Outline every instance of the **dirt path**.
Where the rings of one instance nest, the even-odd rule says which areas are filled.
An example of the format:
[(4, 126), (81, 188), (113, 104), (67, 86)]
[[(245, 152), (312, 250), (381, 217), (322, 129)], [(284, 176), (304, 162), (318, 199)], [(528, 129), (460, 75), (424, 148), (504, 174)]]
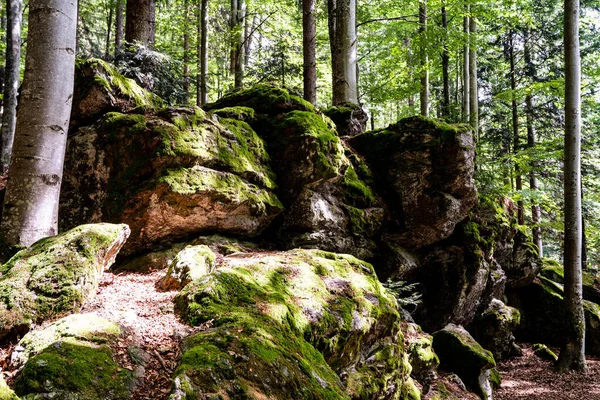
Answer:
[(561, 374), (553, 372), (551, 362), (542, 360), (534, 355), (530, 345), (522, 345), (526, 355), (499, 364), (498, 368), (502, 377), (502, 384), (500, 389), (494, 392), (494, 400), (567, 400), (571, 399), (584, 400), (600, 400), (600, 360), (596, 357), (587, 357), (589, 371), (585, 374), (577, 373), (567, 373)]

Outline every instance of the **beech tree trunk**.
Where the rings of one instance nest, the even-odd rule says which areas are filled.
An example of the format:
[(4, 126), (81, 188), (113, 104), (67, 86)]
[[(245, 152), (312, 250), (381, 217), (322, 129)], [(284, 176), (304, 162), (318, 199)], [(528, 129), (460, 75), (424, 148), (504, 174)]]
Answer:
[(427, 40), (426, 36), (427, 24), (427, 7), (426, 0), (420, 0), (419, 5), (419, 30), (421, 38), (420, 43), (420, 61), (421, 65), (420, 80), (420, 114), (428, 118), (429, 114), (429, 73), (427, 64), (428, 60), (426, 48), (426, 44)]
[(442, 6), (441, 12), (442, 16), (442, 24), (444, 39), (443, 39), (442, 62), (443, 93), (442, 103), (441, 108), (441, 113), (442, 117), (448, 117), (450, 113), (450, 89), (449, 66), (449, 51), (447, 42), (448, 40), (448, 25), (446, 7)]
[(208, 24), (208, 0), (201, 0), (200, 5), (198, 27), (198, 69), (199, 73), (198, 77), (197, 106), (204, 106), (208, 101)]
[(117, 55), (121, 52), (123, 37), (123, 10), (124, 6), (123, 2), (126, 0), (117, 0), (116, 12), (115, 23), (115, 55)]
[(330, 42), (332, 57), (332, 79), (333, 105), (340, 105), (346, 103), (358, 104), (357, 80), (356, 82), (357, 54), (356, 17), (356, 0), (328, 0)]
[(585, 323), (582, 298), (581, 246), (582, 242), (580, 154), (581, 128), (580, 88), (581, 82), (579, 32), (579, 0), (565, 0), (564, 24), (565, 74), (565, 109), (564, 178), (565, 225), (564, 242), (564, 300), (567, 313), (566, 330), (562, 333), (565, 338), (565, 342), (560, 352), (557, 366), (560, 371), (572, 370), (583, 371), (587, 370), (585, 356)]
[(315, 11), (315, 0), (302, 0), (303, 26), (303, 68), (304, 90), (304, 99), (308, 101), (312, 104), (316, 104), (316, 83), (317, 79), (316, 68), (316, 23), (314, 11)]
[(190, 50), (189, 39), (189, 0), (184, 0), (184, 21), (183, 44), (183, 79), (184, 101), (185, 105), (189, 104), (190, 87), (189, 54)]
[(155, 34), (155, 0), (127, 0), (126, 5), (126, 13), (125, 40), (131, 43), (138, 42), (145, 46), (152, 48), (154, 44)]
[(477, 63), (477, 44), (476, 37), (477, 27), (476, 18), (471, 14), (469, 25), (470, 44), (469, 45), (469, 73), (470, 95), (470, 104), (469, 106), (470, 116), (469, 120), (474, 132), (475, 136), (479, 138), (479, 129), (478, 124), (479, 124), (478, 101), (478, 86)]
[(465, 9), (466, 14), (463, 20), (463, 27), (465, 39), (464, 53), (463, 72), (463, 122), (469, 122), (470, 112), (470, 80), (469, 43), (470, 37), (469, 32), (470, 26), (469, 15), (470, 9), (468, 4)]
[(27, 246), (44, 237), (57, 234), (58, 205), (73, 90), (76, 37), (77, 3), (69, 0), (32, 0), (29, 4), (29, 27), (24, 80), (21, 93), (14, 145), (2, 219), (1, 233), (4, 240), (9, 246), (22, 245)]
[(231, 40), (230, 63), (230, 69), (234, 76), (234, 87), (237, 89), (243, 87), (244, 63), (244, 23), (246, 12), (246, 4), (244, 0), (231, 0), (231, 11), (230, 22)]
[(109, 13), (107, 21), (107, 32), (105, 46), (105, 57), (107, 60), (110, 54), (111, 36), (112, 24), (113, 20), (114, 8), (112, 2), (110, 2), (109, 5)]
[(23, 6), (22, 0), (8, 0), (7, 8), (6, 55), (3, 96), (3, 103), (2, 126), (0, 134), (1, 139), (0, 144), (0, 174), (4, 173), (8, 170), (13, 146), (17, 114), (17, 100), (19, 79), (22, 14)]
[[(519, 124), (517, 100), (516, 99), (516, 81), (515, 58), (514, 50), (515, 48), (515, 35), (512, 30), (510, 33), (510, 45), (509, 49), (510, 67), (510, 77), (512, 94), (511, 97), (512, 122), (513, 138), (513, 154), (517, 155), (520, 148)], [(522, 191), (522, 178), (519, 165), (515, 162), (514, 166), (515, 176), (515, 191)], [(524, 224), (524, 205), (522, 199), (517, 202), (517, 215), (518, 223), (522, 225)]]

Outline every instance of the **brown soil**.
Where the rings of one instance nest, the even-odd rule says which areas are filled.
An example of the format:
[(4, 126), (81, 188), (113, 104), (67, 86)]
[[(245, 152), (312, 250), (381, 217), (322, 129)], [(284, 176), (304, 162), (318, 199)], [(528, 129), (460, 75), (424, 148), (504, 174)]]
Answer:
[[(570, 399), (585, 400), (600, 400), (600, 360), (596, 357), (587, 357), (588, 373), (558, 373), (553, 371), (552, 363), (541, 359), (534, 355), (530, 345), (522, 345), (525, 353), (523, 357), (516, 358), (500, 363), (498, 367), (502, 377), (502, 383), (501, 388), (494, 392), (494, 400), (566, 400)], [(551, 349), (557, 353), (559, 349)]]

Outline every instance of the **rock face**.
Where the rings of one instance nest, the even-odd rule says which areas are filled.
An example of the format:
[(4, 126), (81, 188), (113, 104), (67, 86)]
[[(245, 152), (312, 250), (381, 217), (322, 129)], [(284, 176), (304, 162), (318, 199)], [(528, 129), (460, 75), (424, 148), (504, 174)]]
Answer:
[(227, 265), (206, 276), (187, 285), (176, 298), (176, 309), (185, 321), (204, 328), (184, 342), (181, 364), (176, 370), (172, 399), (191, 399), (205, 396), (242, 397), (284, 399), (418, 399), (419, 394), (410, 377), (410, 369), (402, 342), (401, 321), (395, 300), (380, 285), (370, 265), (352, 257), (314, 250), (297, 250), (260, 257), (230, 257)]
[(412, 117), (403, 120), (382, 130), (368, 132), (350, 139), (349, 144), (363, 155), (374, 173), (376, 189), (382, 196), (391, 209), (390, 222), (386, 227), (386, 239), (392, 239), (408, 249), (418, 249), (446, 238), (452, 233), (457, 223), (463, 220), (476, 202), (477, 196), (473, 178), (475, 149), (472, 133), (466, 126), (449, 125), (436, 121), (419, 117)]
[(222, 119), (220, 123), (208, 118), (202, 110), (190, 108), (175, 109), (171, 107), (149, 115), (109, 113), (98, 125), (82, 128), (69, 140), (60, 209), (64, 229), (84, 222), (111, 221), (122, 221), (130, 224), (132, 235), (122, 254), (129, 255), (150, 249), (155, 245), (201, 232), (216, 231), (245, 236), (255, 236), (261, 233), (284, 208), (273, 191), (276, 186), (264, 143), (245, 122)]
[(324, 111), (324, 114), (328, 116), (335, 123), (337, 130), (339, 136), (355, 136), (364, 132), (366, 128), (366, 124), (368, 120), (368, 115), (360, 106), (350, 103), (344, 105), (332, 107)]
[(449, 324), (443, 329), (434, 333), (433, 346), (435, 351), (440, 358), (441, 367), (449, 370), (459, 375), (463, 382), (484, 400), (492, 400), (492, 390), (490, 382), (490, 370), (496, 366), (492, 353), (482, 348), (464, 328), (453, 324)]
[(118, 400), (131, 398), (133, 375), (128, 369), (121, 368), (114, 359), (114, 353), (110, 346), (123, 334), (118, 325), (90, 314), (79, 314), (66, 317), (50, 325), (44, 330), (29, 333), (20, 341), (18, 348), (24, 349), (12, 358), (17, 362), (26, 364), (15, 382), (15, 392), (23, 398), (48, 398), (101, 400), (108, 398)]
[(97, 290), (99, 280), (104, 270), (110, 266), (129, 235), (128, 225), (100, 224), (81, 226), (60, 235), (43, 239), (35, 243), (29, 248), (18, 253), (0, 268), (0, 341), (7, 336), (21, 335), (28, 331), (32, 323), (36, 323), (62, 313), (71, 312), (82, 306)]
[(194, 279), (197, 279), (213, 271), (215, 266), (215, 254), (205, 245), (187, 246), (178, 253), (170, 265), (166, 275), (157, 284), (160, 289), (165, 290), (177, 290), (182, 288)]

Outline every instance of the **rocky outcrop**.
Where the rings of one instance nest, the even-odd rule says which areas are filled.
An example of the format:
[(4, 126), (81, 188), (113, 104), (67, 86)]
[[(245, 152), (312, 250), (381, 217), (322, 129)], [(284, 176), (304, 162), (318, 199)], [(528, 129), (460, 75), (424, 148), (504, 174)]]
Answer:
[(25, 365), (15, 381), (15, 393), (24, 398), (49, 398), (99, 400), (108, 398), (116, 400), (129, 399), (135, 385), (134, 373), (120, 366), (115, 360), (115, 355), (111, 347), (123, 333), (120, 326), (91, 314), (75, 314), (62, 319), (39, 331), (30, 332), (19, 343), (12, 357), (12, 362)]
[(475, 147), (471, 130), (466, 126), (450, 125), (434, 120), (418, 117), (404, 119), (385, 129), (365, 133), (349, 140), (350, 145), (365, 157), (374, 174), (375, 187), (390, 207), (390, 220), (385, 229), (385, 236), (408, 249), (415, 250), (439, 241), (451, 235), (456, 225), (465, 218), (476, 202), (477, 196), (474, 181), (474, 165)]
[(366, 128), (366, 126), (369, 116), (359, 105), (349, 103), (329, 108), (323, 111), (336, 125), (338, 136), (355, 136), (364, 132)]
[(222, 232), (243, 236), (255, 236), (261, 233), (284, 208), (275, 194), (275, 177), (269, 166), (269, 159), (264, 143), (247, 123), (235, 120), (214, 121), (198, 108), (170, 108), (146, 115), (109, 113), (98, 125), (82, 128), (69, 140), (60, 208), (63, 229), (85, 222), (120, 221), (130, 224), (132, 235), (122, 255), (129, 255), (149, 250), (154, 246), (204, 232)]
[(260, 257), (231, 256), (225, 265), (210, 274), (187, 285), (175, 299), (176, 309), (185, 321), (201, 328), (200, 332), (188, 338), (183, 345), (181, 364), (176, 370), (172, 399), (189, 399), (205, 396), (241, 397), (281, 399), (416, 399), (420, 395), (409, 377), (410, 369), (402, 342), (401, 321), (395, 300), (386, 292), (378, 281), (371, 266), (353, 257), (314, 250), (296, 250), (283, 253), (265, 254)]
[(496, 366), (493, 355), (488, 351), (482, 348), (463, 327), (450, 324), (443, 329), (434, 333), (433, 348), (440, 358), (440, 367), (456, 373), (466, 385), (484, 400), (492, 400), (492, 390), (490, 382), (490, 377), (491, 369)]
[(31, 324), (41, 322), (51, 317), (76, 310), (82, 306), (96, 292), (101, 275), (114, 261), (117, 254), (125, 242), (129, 234), (128, 225), (95, 224), (81, 226), (60, 235), (43, 239), (35, 243), (29, 248), (18, 253), (8, 262), (0, 267), (0, 341), (7, 336), (22, 335), (28, 331)]
[(178, 290), (182, 288), (193, 280), (201, 277), (213, 271), (215, 267), (215, 254), (205, 245), (200, 245), (196, 246), (187, 246), (178, 253), (170, 265), (166, 275), (156, 285), (163, 290)]
[(421, 385), (423, 394), (427, 394), (431, 387), (432, 382), (437, 378), (437, 371), (440, 361), (433, 349), (433, 338), (431, 335), (424, 333), (418, 325), (410, 323), (406, 325), (405, 332), (405, 340), (410, 364), (412, 369), (411, 374)]

